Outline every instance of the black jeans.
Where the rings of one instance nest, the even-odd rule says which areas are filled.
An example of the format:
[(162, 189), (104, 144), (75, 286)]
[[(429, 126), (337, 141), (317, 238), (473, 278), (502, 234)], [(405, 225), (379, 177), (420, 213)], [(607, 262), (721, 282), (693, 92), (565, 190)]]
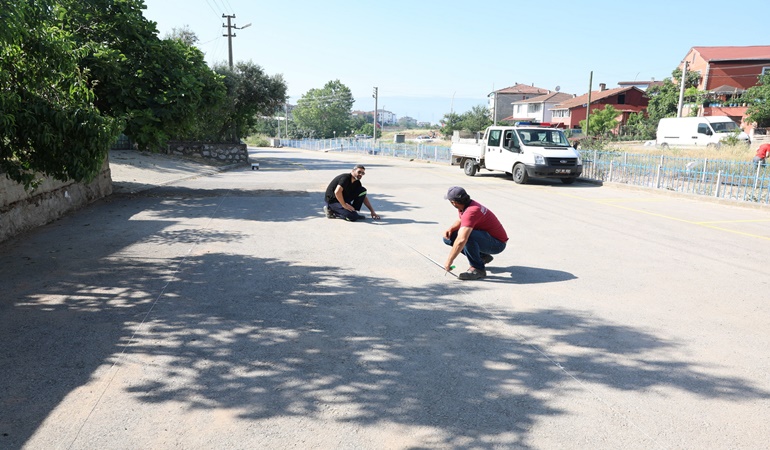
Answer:
[(347, 193), (343, 192), (343, 197), (346, 203), (352, 206), (355, 211), (347, 211), (339, 202), (329, 203), (328, 206), (331, 211), (342, 218), (352, 221), (356, 221), (362, 218), (361, 217), (358, 212), (361, 208), (367, 195), (366, 189), (362, 186), (360, 188), (352, 189), (352, 191)]

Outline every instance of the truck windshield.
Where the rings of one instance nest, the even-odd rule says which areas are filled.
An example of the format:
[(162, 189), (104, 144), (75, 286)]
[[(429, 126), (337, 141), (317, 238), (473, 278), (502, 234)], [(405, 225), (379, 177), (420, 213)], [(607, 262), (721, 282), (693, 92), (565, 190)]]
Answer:
[(719, 133), (731, 133), (737, 130), (738, 128), (737, 124), (733, 122), (714, 122), (710, 124), (714, 130), (714, 132)]
[(562, 131), (554, 129), (527, 128), (517, 130), (518, 134), (523, 144), (532, 146), (553, 147), (570, 147), (570, 145)]

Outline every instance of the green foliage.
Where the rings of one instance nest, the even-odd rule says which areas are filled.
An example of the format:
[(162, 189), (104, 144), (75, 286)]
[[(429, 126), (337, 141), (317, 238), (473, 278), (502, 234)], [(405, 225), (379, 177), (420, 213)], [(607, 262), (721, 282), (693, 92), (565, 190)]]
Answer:
[(645, 116), (643, 112), (639, 112), (630, 114), (623, 130), (623, 135), (629, 139), (638, 140), (647, 140), (654, 139), (657, 126), (657, 123), (654, 123)]
[[(374, 116), (375, 115), (367, 113), (362, 115), (351, 116), (349, 124), (349, 127), (353, 132), (349, 134), (364, 134), (371, 135), (371, 131), (373, 126)], [(364, 127), (369, 124), (368, 133), (364, 131)]]
[(619, 123), (617, 119), (616, 119), (620, 112), (611, 105), (607, 105), (602, 109), (593, 109), (590, 116), (588, 129), (586, 126), (586, 120), (581, 120), (580, 123), (581, 129), (585, 130), (585, 134), (588, 136), (606, 136), (616, 129)]
[(679, 88), (670, 79), (666, 79), (663, 84), (650, 87), (647, 92), (649, 99), (647, 111), (649, 120), (654, 123), (657, 124), (661, 118), (669, 117), (673, 117), (677, 115)]
[(374, 136), (378, 138), (382, 137), (382, 133), (381, 129), (377, 129), (376, 135), (373, 133), (374, 127), (373, 123), (369, 123), (365, 124), (360, 128), (356, 134), (363, 134), (369, 136)]
[(460, 115), (456, 113), (448, 113), (443, 116), (442, 122), (442, 126), (440, 127), (440, 131), (444, 137), (449, 138), (453, 135), (455, 130), (462, 130), (462, 119)]
[(482, 132), (489, 126), (493, 124), (493, 122), (489, 116), (489, 111), (487, 107), (483, 105), (473, 106), (471, 110), (461, 114), (460, 125), (463, 129), (472, 133), (478, 132)]
[(399, 118), (398, 123), (399, 126), (405, 129), (412, 129), (417, 127), (417, 121), (414, 119), (410, 117), (401, 117), (403, 118)]
[(297, 105), (293, 111), (293, 116), (297, 124), (298, 128), (313, 131), (313, 138), (331, 138), (336, 134), (340, 136), (345, 135), (347, 130), (351, 130), (351, 113), (354, 100), (350, 89), (338, 80), (328, 81), (322, 89), (311, 89), (298, 100)]
[(746, 113), (746, 121), (755, 123), (760, 127), (770, 127), (770, 73), (760, 76), (758, 84), (747, 89), (743, 97), (749, 104)]
[(74, 40), (71, 33), (61, 27), (58, 19), (66, 12), (58, 2), (42, 1), (20, 2), (13, 5), (3, 2), (1, 10), (3, 25), (0, 37), (0, 169), (10, 178), (30, 188), (38, 182), (36, 172), (61, 180), (90, 181), (99, 171), (106, 157), (109, 146), (119, 134), (122, 125), (120, 120), (106, 116), (96, 107), (94, 95), (88, 83), (88, 71), (78, 66), (78, 61), (89, 49)]
[(725, 145), (735, 147), (742, 145), (747, 146), (748, 144), (744, 141), (738, 138), (739, 134), (740, 136), (741, 130), (737, 130), (720, 139), (720, 145)]
[(489, 118), (489, 112), (487, 107), (483, 105), (478, 105), (473, 107), (468, 111), (460, 115), (456, 113), (449, 113), (445, 114), (439, 131), (447, 138), (451, 137), (455, 131), (466, 131), (470, 133), (482, 132), (494, 122)]

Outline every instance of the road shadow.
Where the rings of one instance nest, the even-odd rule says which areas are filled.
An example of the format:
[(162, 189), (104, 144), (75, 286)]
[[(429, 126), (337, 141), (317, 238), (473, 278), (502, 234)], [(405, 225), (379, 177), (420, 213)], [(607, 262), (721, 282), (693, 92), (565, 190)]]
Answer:
[[(299, 417), (372, 426), (388, 423), (437, 429), (432, 448), (486, 448), (493, 442), (500, 447), (530, 449), (529, 431), (546, 418), (568, 414), (554, 399), (562, 394), (567, 370), (582, 380), (612, 389), (635, 390), (663, 387), (729, 402), (769, 397), (749, 379), (715, 374), (722, 370), (676, 356), (679, 345), (637, 328), (569, 311), (542, 310), (519, 312), (457, 301), (456, 286), (445, 283), (406, 284), (396, 279), (343, 270), (329, 265), (301, 264), (270, 257), (215, 252), (185, 254), (191, 243), (205, 244), (243, 242), (252, 237), (239, 232), (207, 231), (183, 225), (188, 218), (235, 217), (253, 209), (282, 205), (268, 216), (254, 212), (251, 220), (289, 220), (308, 217), (298, 212), (317, 200), (316, 194), (231, 196), (222, 191), (168, 190), (188, 194), (124, 196), (98, 203), (16, 240), (0, 244), (0, 390), (0, 448), (20, 449), (67, 396), (87, 385), (103, 386), (104, 367), (142, 366), (143, 377), (113, 387), (146, 405), (166, 405), (189, 411), (228, 410), (258, 427), (263, 419)], [(531, 283), (564, 281), (575, 277), (559, 271), (513, 266), (502, 269)], [(62, 446), (69, 446), (93, 403), (88, 403), (63, 425)], [(152, 250), (179, 246), (178, 257), (151, 253), (136, 254), (132, 243), (150, 243)], [(547, 348), (527, 342), (526, 335), (548, 336)], [(119, 410), (121, 405), (103, 405), (114, 416), (142, 413)], [(127, 422), (121, 426), (127, 436), (144, 431)], [(347, 413), (330, 417), (327, 410), (331, 403)], [(407, 206), (392, 202), (389, 208), (406, 210)], [(501, 334), (501, 325), (517, 331)], [(139, 212), (154, 219), (136, 220)]]
[(493, 282), (515, 284), (531, 284), (550, 283), (568, 281), (578, 278), (571, 273), (557, 270), (522, 266), (497, 267), (492, 265), (487, 267), (487, 271), (490, 276), (483, 280), (486, 282)]

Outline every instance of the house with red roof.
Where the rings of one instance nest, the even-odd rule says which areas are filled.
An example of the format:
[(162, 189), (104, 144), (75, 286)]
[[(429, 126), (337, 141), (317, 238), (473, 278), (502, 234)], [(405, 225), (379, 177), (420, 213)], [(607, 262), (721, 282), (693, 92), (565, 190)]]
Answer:
[[(592, 91), (590, 97), (590, 111), (602, 110), (608, 105), (612, 105), (618, 112), (617, 119), (620, 125), (625, 124), (631, 114), (646, 110), (648, 105), (648, 98), (644, 91), (635, 86), (630, 86), (607, 89), (605, 83), (600, 83), (599, 91)], [(553, 107), (551, 123), (561, 123), (566, 128), (574, 129), (580, 127), (580, 121), (585, 120), (588, 111), (589, 93), (564, 101)]]
[[(745, 90), (758, 84), (758, 77), (770, 72), (770, 46), (724, 46), (722, 47), (692, 47), (679, 65), (679, 69), (690, 71), (696, 71), (700, 73), (701, 79), (697, 89), (709, 93), (709, 101), (699, 110), (698, 115), (709, 116), (726, 115), (747, 128), (749, 124), (742, 123), (747, 107), (736, 101)], [(687, 115), (689, 111), (683, 109), (683, 115)]]
[(517, 101), (512, 103), (513, 111), (512, 115), (501, 120), (509, 122), (524, 121), (531, 121), (543, 123), (548, 123), (552, 122), (553, 109), (556, 105), (573, 98), (574, 95), (565, 93), (555, 92)]
[(507, 87), (493, 92), (488, 95), (489, 99), (489, 107), (493, 121), (496, 123), (503, 120), (513, 115), (513, 102), (530, 99), (539, 96), (552, 93), (546, 89), (540, 88), (533, 85), (528, 85), (516, 83), (512, 86)]

